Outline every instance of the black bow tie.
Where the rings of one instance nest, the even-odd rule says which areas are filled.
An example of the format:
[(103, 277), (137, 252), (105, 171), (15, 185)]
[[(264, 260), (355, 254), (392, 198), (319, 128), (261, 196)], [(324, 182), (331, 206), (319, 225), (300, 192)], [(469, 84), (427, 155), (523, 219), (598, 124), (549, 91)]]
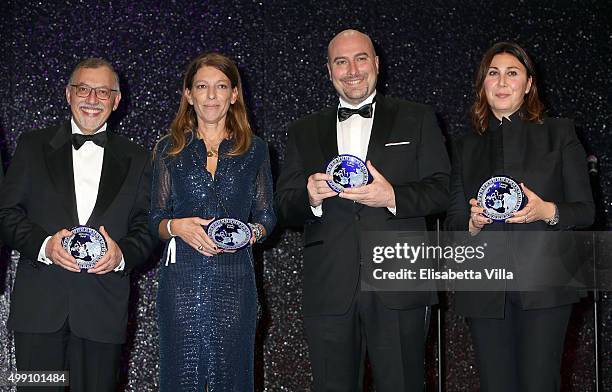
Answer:
[(373, 114), (373, 104), (369, 103), (364, 105), (357, 109), (353, 109), (342, 107), (338, 107), (338, 118), (341, 123), (346, 120), (355, 114), (359, 114), (362, 117), (367, 118), (371, 118)]
[(105, 147), (107, 140), (107, 132), (101, 132), (91, 135), (87, 135), (75, 133), (71, 136), (72, 144), (77, 151), (85, 142), (90, 141), (103, 148)]

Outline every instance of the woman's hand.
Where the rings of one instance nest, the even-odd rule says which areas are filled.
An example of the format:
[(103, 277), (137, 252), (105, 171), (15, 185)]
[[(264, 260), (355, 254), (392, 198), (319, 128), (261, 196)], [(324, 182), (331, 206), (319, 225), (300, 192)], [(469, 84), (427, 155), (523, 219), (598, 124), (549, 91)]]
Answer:
[(529, 223), (541, 220), (548, 220), (553, 218), (555, 214), (555, 204), (543, 200), (536, 194), (528, 188), (522, 183), (520, 185), (528, 199), (528, 202), (524, 208), (514, 213), (512, 218), (507, 219), (505, 223)]
[(480, 206), (475, 198), (468, 200), (471, 207), (470, 212), (470, 218), (468, 224), (469, 231), (471, 235), (475, 235), (479, 233), (486, 224), (492, 223), (491, 219), (484, 216), (484, 208)]
[(188, 218), (172, 219), (171, 226), (171, 230), (174, 235), (180, 237), (185, 242), (200, 253), (206, 256), (213, 256), (222, 252), (207, 234), (203, 227), (209, 224), (213, 219), (204, 219), (197, 217), (190, 217)]

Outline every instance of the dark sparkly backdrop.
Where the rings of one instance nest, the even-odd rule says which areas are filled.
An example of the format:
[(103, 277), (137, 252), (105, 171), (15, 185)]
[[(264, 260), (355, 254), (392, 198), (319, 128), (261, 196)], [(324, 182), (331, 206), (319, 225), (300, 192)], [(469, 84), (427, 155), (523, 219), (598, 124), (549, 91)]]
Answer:
[[(610, 227), (612, 215), (612, 121), (610, 75), (612, 63), (611, 33), (612, 5), (608, 0), (562, 1), (345, 1), (332, 4), (328, 1), (87, 1), (0, 1), (0, 149), (7, 165), (20, 132), (49, 125), (69, 117), (63, 90), (70, 70), (81, 57), (101, 55), (115, 64), (121, 76), (123, 100), (112, 121), (116, 130), (149, 148), (166, 129), (178, 104), (181, 73), (187, 61), (202, 51), (222, 51), (235, 57), (244, 78), (251, 117), (257, 133), (269, 142), (276, 175), (283, 155), (288, 122), (336, 101), (324, 67), (326, 43), (339, 30), (353, 26), (370, 34), (381, 57), (382, 73), (379, 88), (385, 93), (434, 105), (445, 133), (457, 136), (467, 131), (465, 113), (471, 98), (471, 79), (482, 52), (495, 41), (513, 39), (525, 47), (537, 62), (551, 115), (575, 118), (577, 130), (588, 152), (600, 157), (600, 178), (593, 184), (599, 197), (598, 227)], [(264, 249), (258, 270), (262, 299), (266, 307), (257, 349), (258, 385), (269, 391), (308, 391), (310, 374), (300, 315), (301, 236), (297, 232), (277, 233)], [(134, 296), (130, 339), (122, 378), (126, 391), (156, 391), (157, 368), (155, 312), (156, 272), (154, 262), (134, 277)], [(595, 391), (593, 300), (585, 300), (575, 311), (568, 335), (563, 368), (564, 391)], [(445, 308), (442, 319), (443, 385), (446, 391), (477, 391), (478, 385), (469, 338), (463, 321)], [(612, 391), (612, 295), (604, 292), (599, 305), (600, 391)], [(15, 266), (6, 255), (0, 263), (0, 370), (14, 366), (12, 343), (4, 327)], [(428, 356), (428, 389), (436, 390), (438, 376), (434, 318)]]

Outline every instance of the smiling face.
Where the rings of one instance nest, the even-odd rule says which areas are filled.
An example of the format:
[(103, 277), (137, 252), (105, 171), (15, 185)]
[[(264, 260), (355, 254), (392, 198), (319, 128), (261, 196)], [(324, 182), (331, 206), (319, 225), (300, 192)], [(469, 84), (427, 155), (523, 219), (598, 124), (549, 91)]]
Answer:
[(331, 41), (328, 50), (328, 69), (330, 78), (337, 92), (344, 100), (353, 105), (357, 105), (367, 98), (375, 89), (379, 67), (379, 60), (375, 53), (373, 46), (369, 38), (364, 34), (353, 30), (349, 30), (340, 33)]
[(230, 80), (226, 75), (215, 67), (207, 66), (203, 66), (197, 72), (194, 77), (191, 89), (185, 89), (184, 93), (190, 105), (194, 107), (197, 119), (199, 124), (215, 125), (225, 121), (230, 105), (236, 101), (238, 93), (236, 87), (232, 87)]
[[(77, 88), (69, 86), (66, 87), (66, 98), (70, 106), (75, 123), (84, 134), (93, 134), (105, 124), (111, 114), (117, 107), (121, 98), (120, 92), (116, 91), (111, 92), (110, 97), (105, 100), (99, 99), (93, 89), (87, 97), (81, 97), (77, 96)], [(81, 68), (76, 71), (71, 80), (70, 84), (81, 86), (87, 86), (93, 88), (98, 88), (102, 87), (111, 90), (118, 90), (115, 77), (112, 71), (107, 67), (102, 66), (97, 68)]]
[(526, 68), (516, 57), (508, 53), (501, 53), (494, 56), (489, 66), (484, 82), (484, 91), (490, 108), (494, 115), (500, 120), (504, 117), (508, 117), (519, 109), (524, 101), (525, 95), (531, 90), (532, 78), (528, 77)]

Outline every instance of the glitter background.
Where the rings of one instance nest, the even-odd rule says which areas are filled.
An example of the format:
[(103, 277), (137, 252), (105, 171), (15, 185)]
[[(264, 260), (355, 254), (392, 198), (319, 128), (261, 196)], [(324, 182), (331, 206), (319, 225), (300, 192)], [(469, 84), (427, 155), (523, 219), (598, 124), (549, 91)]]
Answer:
[[(482, 53), (496, 40), (516, 40), (536, 59), (550, 115), (575, 118), (577, 131), (588, 152), (600, 158), (600, 176), (593, 182), (598, 201), (598, 228), (609, 228), (612, 221), (612, 90), (610, 86), (612, 2), (604, 1), (488, 1), (417, 1), (345, 1), (332, 4), (325, 1), (150, 1), (27, 1), (5, 0), (0, 3), (0, 48), (3, 60), (0, 64), (0, 150), (7, 165), (20, 133), (70, 118), (63, 87), (73, 66), (84, 56), (102, 56), (116, 65), (121, 77), (123, 99), (110, 124), (120, 133), (149, 148), (166, 129), (178, 105), (182, 72), (188, 60), (203, 51), (222, 51), (234, 57), (245, 80), (247, 100), (256, 132), (269, 142), (276, 176), (283, 155), (288, 122), (335, 102), (335, 95), (324, 68), (327, 41), (342, 28), (354, 27), (371, 34), (381, 58), (380, 90), (387, 94), (432, 104), (447, 135), (468, 133), (466, 117), (474, 71)], [(258, 388), (270, 391), (309, 391), (310, 373), (300, 314), (301, 233), (276, 232), (260, 252), (258, 271), (264, 313), (256, 351)], [(157, 391), (157, 331), (155, 323), (156, 264), (155, 260), (133, 277), (133, 296), (130, 323), (131, 337), (126, 347), (122, 381), (125, 391)], [(470, 340), (464, 322), (449, 310), (453, 296), (446, 296), (442, 310), (442, 384), (446, 391), (475, 391), (479, 389)], [(563, 391), (595, 391), (593, 301), (588, 299), (575, 309), (567, 340), (563, 369)], [(603, 292), (599, 302), (600, 391), (612, 391), (612, 294)], [(10, 335), (4, 330), (15, 264), (5, 252), (0, 265), (0, 370), (12, 368), (14, 361)], [(428, 390), (438, 390), (436, 314), (434, 310), (428, 354)]]

